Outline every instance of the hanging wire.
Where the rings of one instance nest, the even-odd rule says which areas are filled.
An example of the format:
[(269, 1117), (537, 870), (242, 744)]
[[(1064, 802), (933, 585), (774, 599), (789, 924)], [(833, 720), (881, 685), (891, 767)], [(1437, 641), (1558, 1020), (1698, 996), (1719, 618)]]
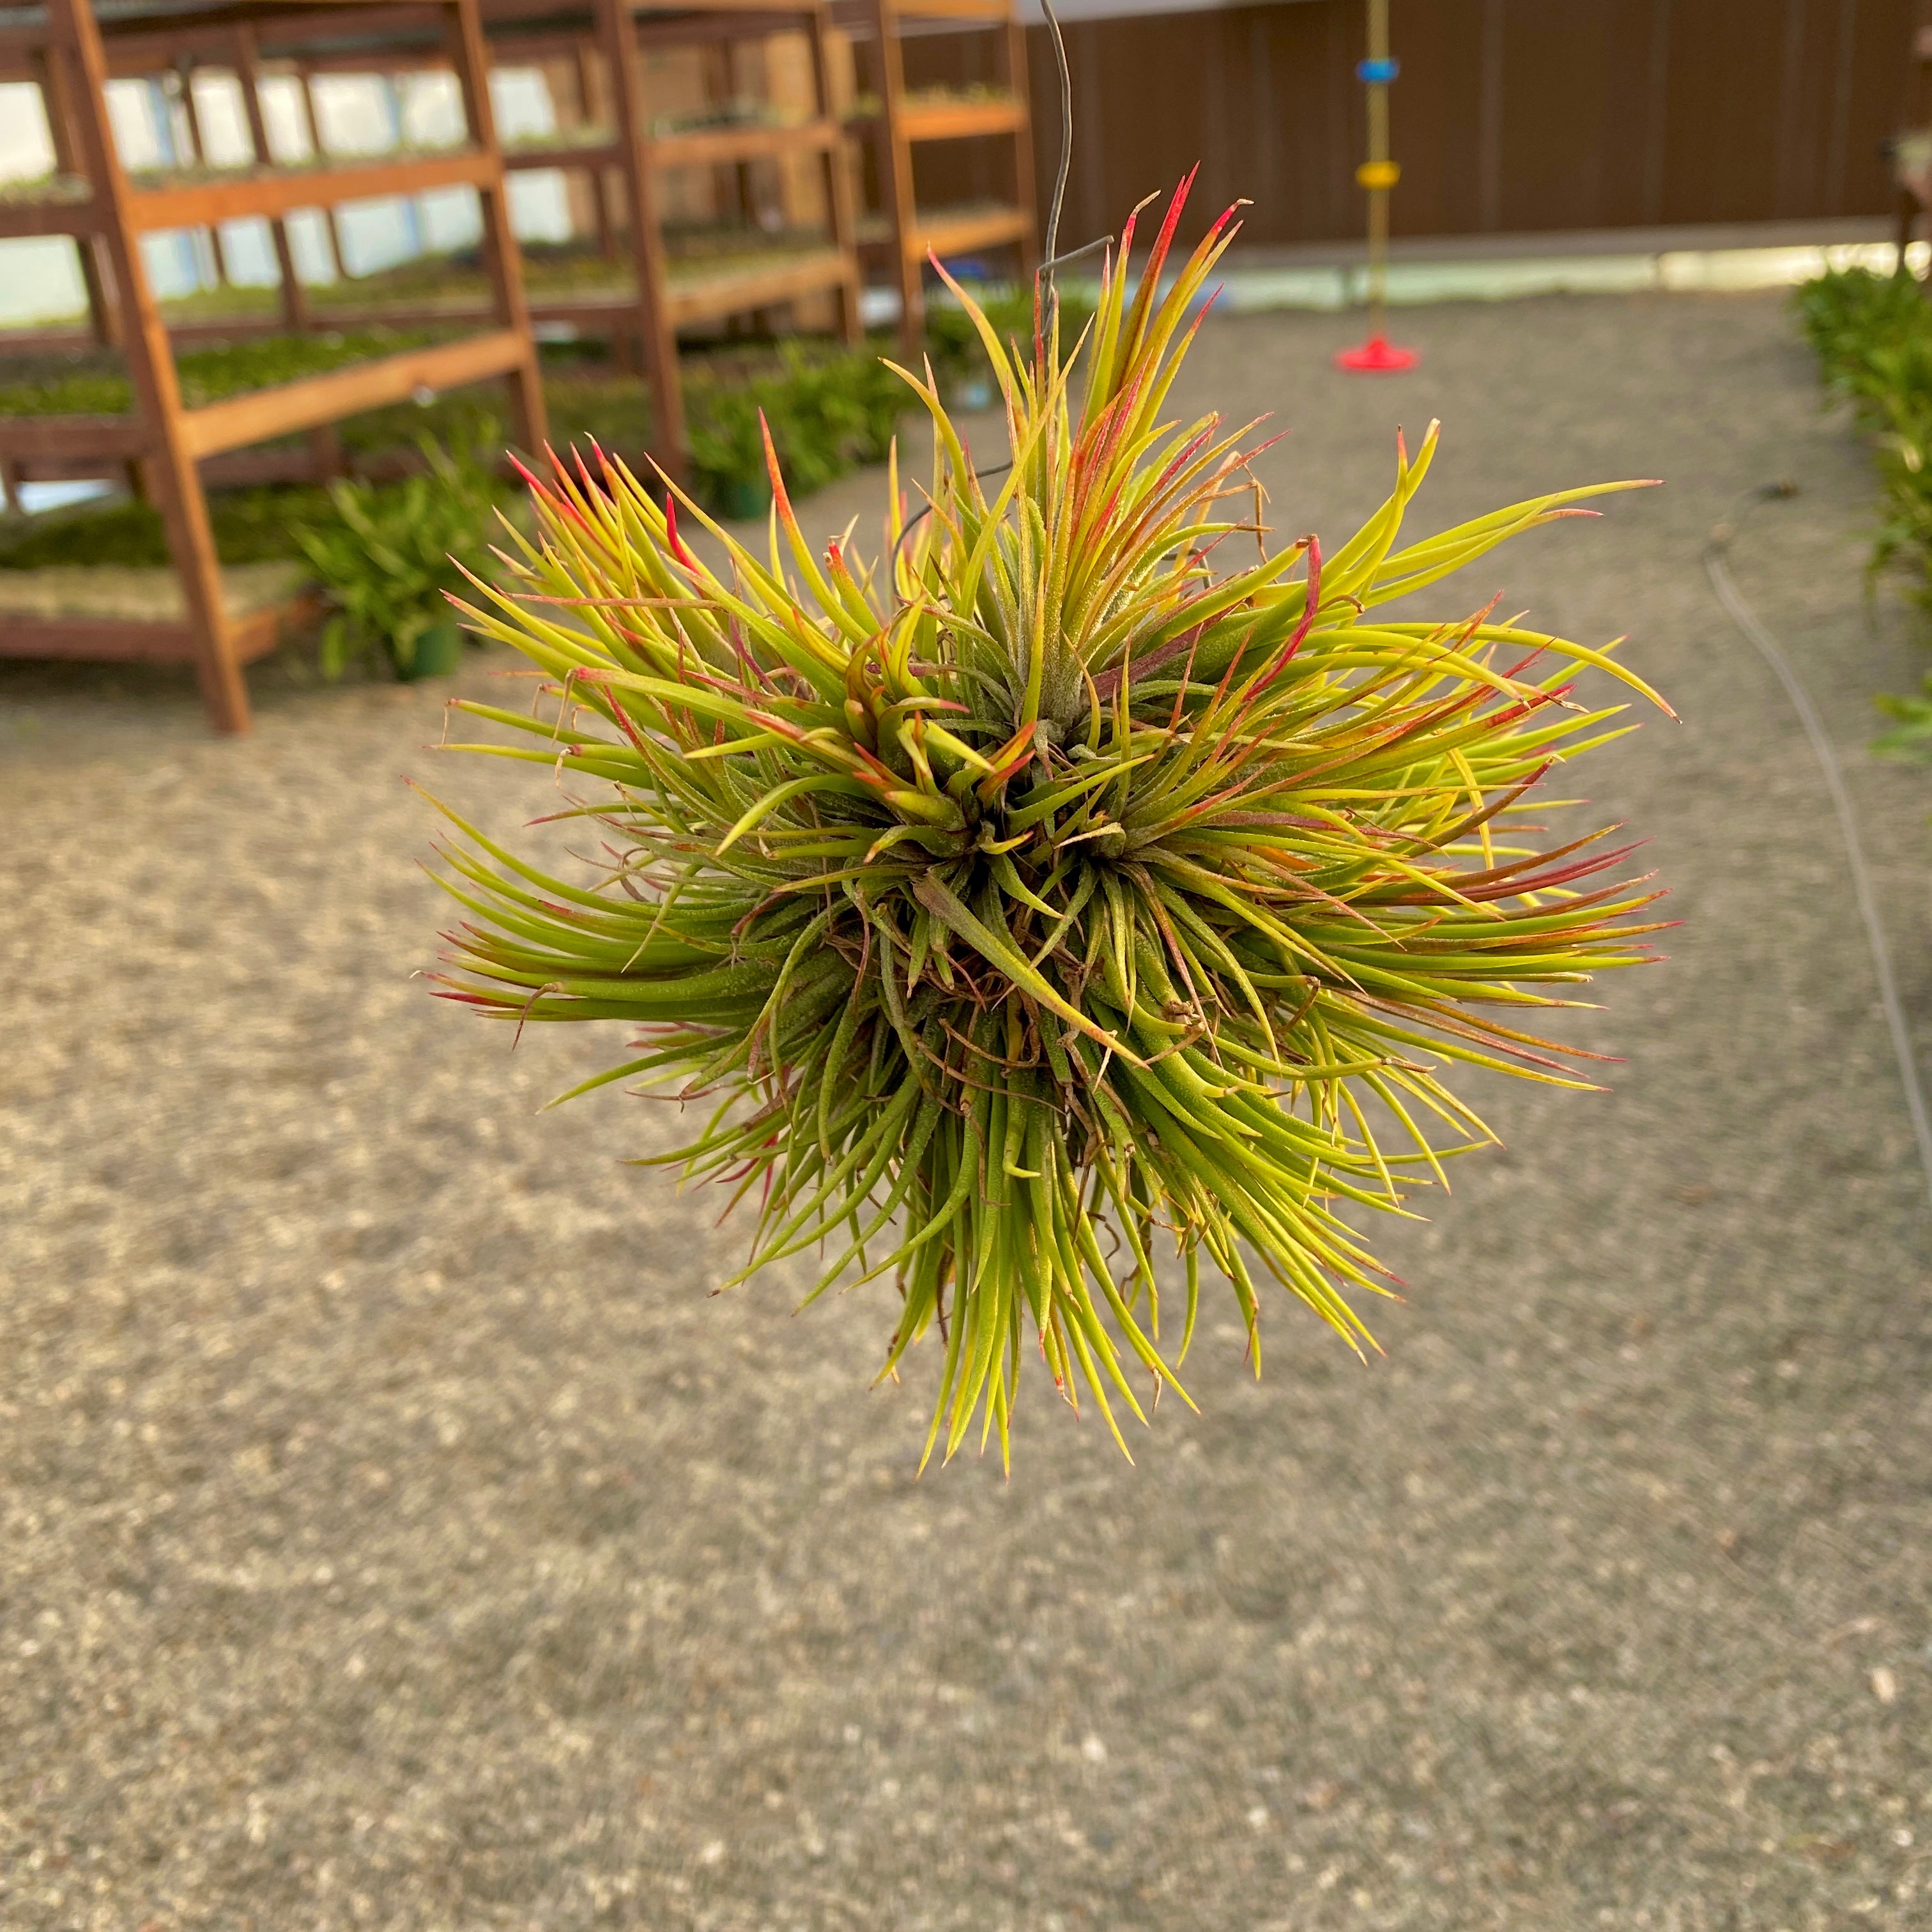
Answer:
[[(1876, 894), (1860, 836), (1852, 801), (1838, 758), (1816, 710), (1786, 653), (1738, 590), (1724, 559), (1738, 523), (1729, 514), (1712, 530), (1702, 558), (1714, 592), (1726, 613), (1776, 674), (1801, 722), (1822, 772), (1837, 816), (1855, 898), (1862, 919), (1888, 1028), (1929, 1195), (1932, 1197), (1932, 1123), (1891, 959)], [(1787, 480), (1754, 488), (1738, 500), (1754, 508), (1766, 502), (1796, 494), (1796, 484)]]
[[(1058, 233), (1070, 174), (1073, 127), (1070, 70), (1060, 22), (1051, 0), (1039, 0), (1050, 30), (1060, 85), (1060, 151), (1045, 237), (1044, 257), (1034, 272), (1034, 282), (1036, 306), (1043, 300), (1048, 310), (1044, 334), (1049, 341), (1054, 340), (1058, 315), (1058, 296), (1054, 270), (1108, 246), (1112, 238), (1105, 235), (1064, 256), (1057, 254)], [(929, 501), (904, 524), (889, 560), (890, 580), (897, 596), (897, 572), (904, 546), (934, 506)], [(1004, 475), (1013, 467), (1011, 460), (975, 471), (982, 479)], [(899, 598), (902, 608), (911, 600)]]
[(1073, 111), (1070, 70), (1060, 23), (1052, 0), (1040, 0), (1052, 39), (1060, 85), (1061, 112), (1060, 154), (1046, 233), (1044, 256), (1034, 277), (1037, 301), (1042, 277), (1046, 281), (1045, 293), (1056, 322), (1058, 313), (1058, 289), (1053, 271), (1108, 247), (1114, 238), (1110, 234), (1101, 236), (1064, 254), (1058, 252), (1058, 233), (1070, 176), (1073, 125)]
[(1058, 263), (1058, 232), (1070, 172), (1072, 132), (1072, 104), (1070, 70), (1060, 26), (1052, 0), (1040, 0), (1052, 40), (1060, 85), (1061, 122), (1060, 154), (1045, 236), (1044, 260), (1036, 272), (1034, 280), (1037, 303), (1042, 278), (1045, 277), (1046, 298), (1049, 308), (1047, 334), (1051, 340), (1058, 316), (1058, 296), (1053, 272)]

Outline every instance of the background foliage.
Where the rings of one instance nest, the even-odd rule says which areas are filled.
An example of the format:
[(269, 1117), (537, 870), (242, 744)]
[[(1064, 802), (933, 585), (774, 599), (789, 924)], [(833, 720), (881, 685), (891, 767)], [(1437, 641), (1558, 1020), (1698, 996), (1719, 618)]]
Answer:
[[(1820, 358), (1822, 376), (1830, 392), (1851, 399), (1861, 422), (1873, 436), (1881, 488), (1881, 519), (1870, 559), (1870, 573), (1895, 578), (1919, 610), (1932, 616), (1932, 308), (1921, 284), (1907, 271), (1888, 276), (1853, 269), (1828, 273), (1803, 286), (1796, 298), (1805, 333)], [(1895, 724), (1876, 741), (1876, 749), (1932, 758), (1932, 673), (1928, 673), (1924, 696), (1883, 697), (1878, 701)]]

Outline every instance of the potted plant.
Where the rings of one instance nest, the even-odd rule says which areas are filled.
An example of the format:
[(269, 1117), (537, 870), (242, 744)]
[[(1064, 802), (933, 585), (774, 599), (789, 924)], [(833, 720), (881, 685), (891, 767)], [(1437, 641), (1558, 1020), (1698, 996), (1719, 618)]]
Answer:
[(928, 1453), (1007, 1432), (1029, 1354), (1070, 1403), (1092, 1400), (1111, 1428), (1181, 1379), (1204, 1268), (1227, 1280), (1259, 1372), (1264, 1282), (1270, 1276), (1360, 1351), (1371, 1338), (1348, 1294), (1389, 1286), (1348, 1215), (1400, 1204), (1487, 1134), (1444, 1072), (1469, 1065), (1586, 1084), (1526, 1024), (1598, 971), (1643, 958), (1652, 898), (1594, 831), (1550, 843), (1525, 816), (1544, 772), (1617, 734), (1616, 710), (1571, 695), (1586, 668), (1648, 692), (1601, 650), (1532, 632), (1489, 610), (1438, 622), (1382, 610), (1614, 484), (1533, 499), (1403, 548), (1400, 526), (1436, 449), (1433, 425), (1380, 510), (1332, 552), (1310, 536), (1267, 550), (1243, 431), (1164, 419), (1207, 277), (1234, 232), (1225, 215), (1160, 295), (1184, 184), (1132, 287), (1131, 222), (1105, 275), (1076, 395), (1048, 301), (1022, 360), (968, 302), (1006, 406), (1015, 461), (1003, 476), (977, 472), (928, 381), (904, 374), (938, 436), (930, 513), (908, 520), (894, 470), (886, 550), (873, 563), (803, 538), (766, 442), (783, 560), (728, 543), (726, 570), (707, 568), (628, 471), (559, 469), (534, 488), (538, 529), (509, 581), (475, 596), (471, 620), (550, 674), (554, 702), (536, 713), (463, 700), (601, 819), (610, 867), (601, 884), (560, 878), (460, 820), (445, 855), (465, 922), (449, 935), (442, 993), (506, 1023), (605, 1022), (632, 1036), (628, 1053), (578, 1090), (626, 1080), (695, 1106), (697, 1126), (668, 1163), (721, 1184), (756, 1217), (745, 1270), (826, 1244), (820, 1283), (891, 1277), (898, 1290), (882, 1375), (928, 1336), (939, 1358)]
[(460, 662), (465, 641), (451, 595), (468, 586), (470, 571), (484, 562), (496, 520), (496, 484), (479, 463), (455, 458), (430, 439), (420, 441), (426, 470), (392, 485), (339, 479), (329, 488), (333, 518), (296, 532), (331, 610), (321, 632), (322, 664), (326, 676), (338, 676), (352, 658), (374, 655), (386, 658), (399, 679), (407, 681), (453, 673)]
[(701, 495), (721, 515), (734, 520), (748, 520), (763, 514), (771, 501), (759, 403), (748, 387), (709, 382), (692, 386), (688, 437), (694, 482)]

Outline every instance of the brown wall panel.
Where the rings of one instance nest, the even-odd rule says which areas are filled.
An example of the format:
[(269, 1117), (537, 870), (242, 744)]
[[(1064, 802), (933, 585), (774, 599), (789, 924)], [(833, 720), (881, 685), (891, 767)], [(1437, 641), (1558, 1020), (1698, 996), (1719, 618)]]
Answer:
[[(1434, 234), (1466, 232), (1492, 224), (1485, 205), (1496, 172), (1497, 157), (1484, 146), (1486, 127), (1494, 131), (1487, 97), (1484, 21), (1496, 0), (1398, 0), (1391, 8), (1391, 44), (1402, 63), (1401, 76), (1390, 91), (1391, 149), (1404, 171), (1390, 205), (1396, 232)], [(1364, 92), (1352, 73), (1361, 50), (1357, 9), (1323, 7), (1334, 15), (1340, 47), (1335, 64), (1351, 101), (1350, 146), (1338, 174), (1344, 190), (1325, 237), (1358, 233), (1363, 225), (1363, 198), (1352, 182), (1352, 166), (1366, 147), (1366, 120), (1357, 102)]]
[[(1392, 0), (1392, 40), (1403, 67), (1392, 96), (1393, 147), (1405, 170), (1391, 208), (1395, 232), (1420, 236), (1887, 214), (1894, 201), (1880, 144), (1903, 118), (1915, 0)], [(1361, 0), (1287, 0), (1287, 4), (1071, 23), (1066, 30), (1076, 114), (1064, 244), (1072, 246), (1116, 228), (1132, 203), (1201, 164), (1190, 233), (1237, 196), (1249, 197), (1244, 238), (1270, 244), (1343, 238), (1360, 231), (1363, 204), (1352, 176), (1365, 140), (1361, 88), (1352, 74), (1363, 33)], [(908, 42), (908, 76), (914, 86), (990, 78), (982, 36), (944, 34)], [(1060, 148), (1058, 88), (1046, 33), (1029, 37), (1042, 217)], [(944, 201), (999, 193), (988, 160), (962, 143), (921, 156), (921, 194)]]

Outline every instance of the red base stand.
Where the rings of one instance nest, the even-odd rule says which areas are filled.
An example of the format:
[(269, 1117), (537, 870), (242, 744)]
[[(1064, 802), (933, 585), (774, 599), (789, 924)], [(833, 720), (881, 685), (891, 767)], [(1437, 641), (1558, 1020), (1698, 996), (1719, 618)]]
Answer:
[(1334, 358), (1336, 366), (1342, 370), (1354, 373), (1394, 373), (1408, 370), (1419, 364), (1419, 352), (1391, 345), (1383, 336), (1375, 335), (1359, 346), (1338, 352)]

